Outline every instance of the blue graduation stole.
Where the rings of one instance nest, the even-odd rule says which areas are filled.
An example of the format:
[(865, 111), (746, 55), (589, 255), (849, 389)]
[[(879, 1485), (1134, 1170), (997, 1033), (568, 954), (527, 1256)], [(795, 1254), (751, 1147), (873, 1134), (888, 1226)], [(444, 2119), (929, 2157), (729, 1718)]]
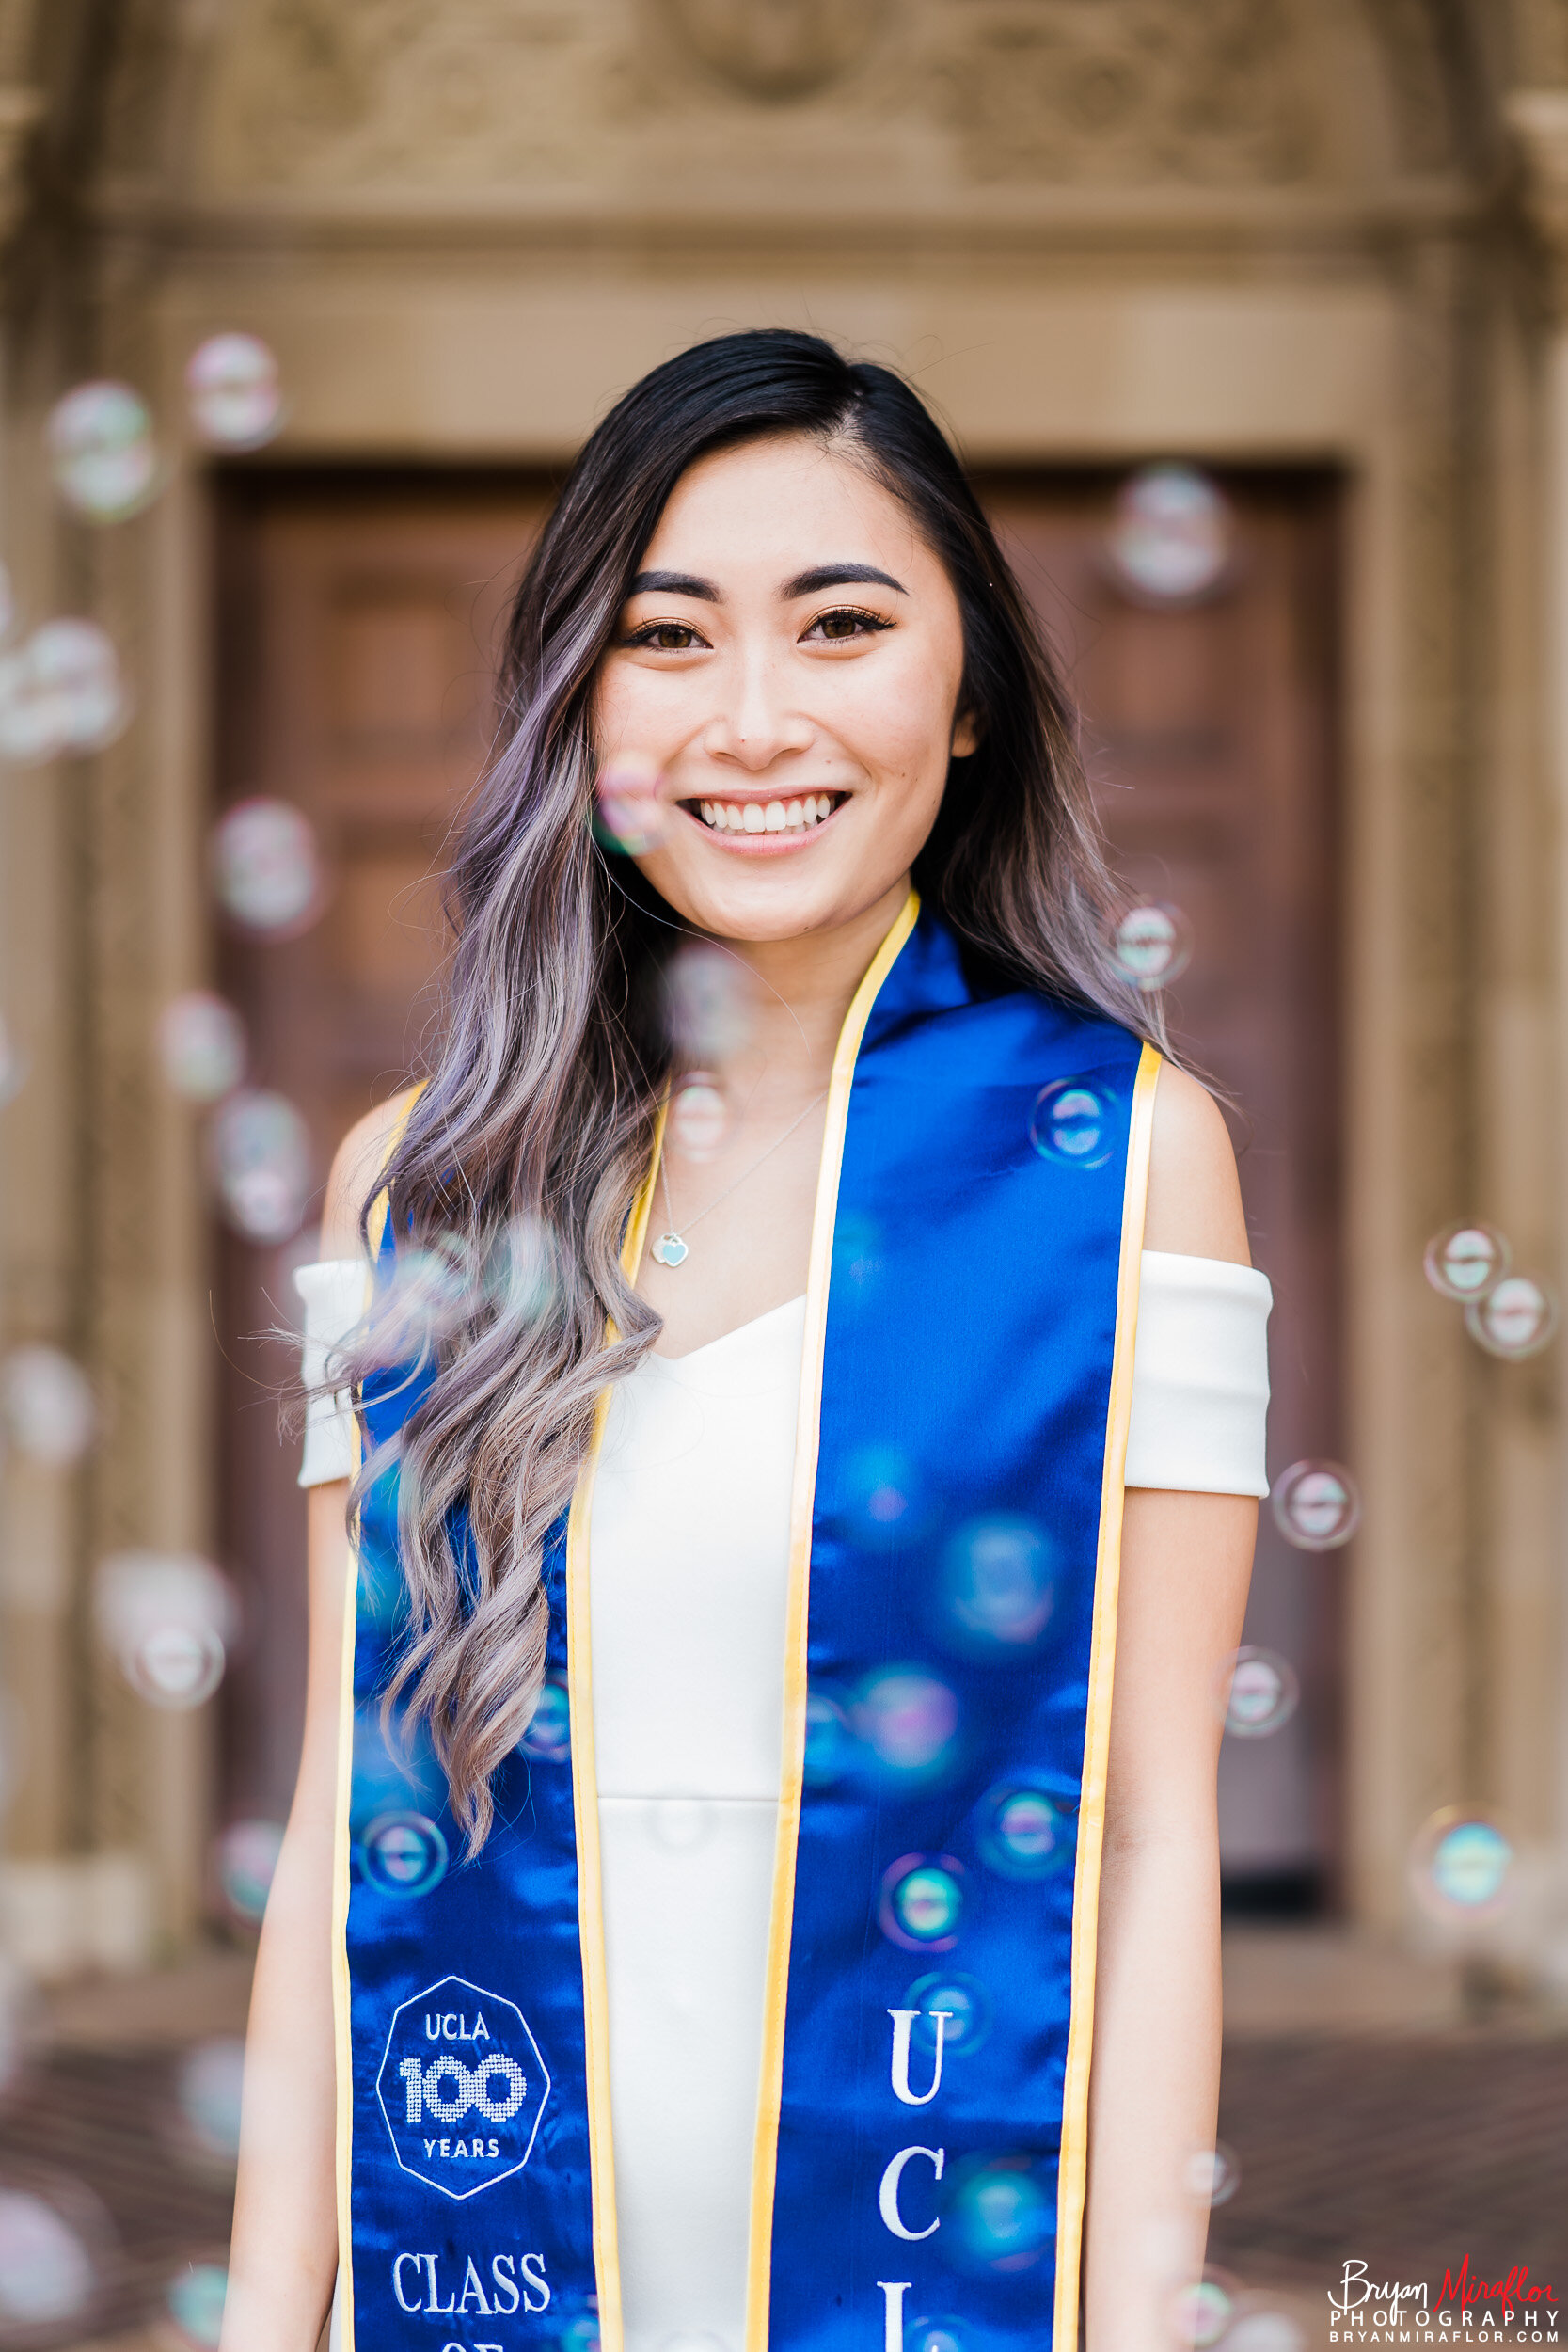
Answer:
[[(1031, 993), (972, 991), (953, 938), (911, 896), (851, 1004), (834, 1059), (812, 1245), (792, 1526), (783, 1778), (754, 2159), (746, 2352), (1071, 2352), (1076, 2344), (1096, 1937), (1126, 1440), (1156, 1055), (1111, 1021)], [(496, 1780), (497, 1825), (477, 1861), (467, 1863), (428, 1747), (405, 1756), (379, 1732), (378, 1696), (402, 1618), (395, 1465), (366, 1497), (347, 1618), (335, 1903), (340, 2217), (345, 2352), (622, 2351), (588, 1625), (590, 1462), (543, 1564), (551, 1613), (546, 1685), (529, 1732)], [(429, 1374), (369, 1380), (359, 1408), (372, 1444), (395, 1437)], [(651, 1177), (626, 1239), (634, 1269), (647, 1221)]]

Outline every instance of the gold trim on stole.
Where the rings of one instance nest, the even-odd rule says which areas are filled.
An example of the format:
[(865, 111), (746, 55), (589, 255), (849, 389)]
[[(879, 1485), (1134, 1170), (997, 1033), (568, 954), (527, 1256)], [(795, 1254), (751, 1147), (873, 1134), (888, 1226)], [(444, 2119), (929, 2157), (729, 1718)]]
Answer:
[(1077, 2352), (1082, 2231), (1086, 2181), (1089, 2078), (1093, 2034), (1099, 1895), (1115, 1661), (1126, 1452), (1131, 1415), (1135, 1339), (1154, 1097), (1163, 1057), (1146, 1042), (1135, 1076), (1126, 1167), (1114, 1351), (1104, 1453), (1073, 1900), (1069, 2029), (1060, 2149), (1053, 2352)]
[(833, 1057), (812, 1232), (791, 1512), (789, 1584), (784, 1668), (783, 1762), (753, 2160), (745, 2352), (766, 2352), (768, 2329), (772, 2225), (795, 1878), (805, 1742), (809, 1581), (819, 1436), (819, 1414), (829, 1286), (839, 1183), (852, 1082), (864, 1027), (878, 994), (918, 919), (919, 898), (912, 889), (851, 1000)]

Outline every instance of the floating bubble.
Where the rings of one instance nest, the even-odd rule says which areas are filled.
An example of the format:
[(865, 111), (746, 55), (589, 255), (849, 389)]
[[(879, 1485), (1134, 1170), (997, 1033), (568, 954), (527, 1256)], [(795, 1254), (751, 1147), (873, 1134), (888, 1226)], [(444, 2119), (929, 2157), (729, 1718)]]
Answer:
[(96, 1614), (101, 1636), (116, 1655), (125, 1678), (144, 1700), (166, 1711), (187, 1711), (203, 1704), (215, 1692), (225, 1671), (228, 1646), (236, 1630), (236, 1612), (229, 1586), (215, 1566), (196, 1555), (169, 1555), (139, 1550), (116, 1554), (101, 1563), (96, 1579)]
[(954, 2321), (944, 2318), (934, 2319), (920, 2317), (905, 2332), (905, 2352), (969, 2352), (969, 2341)]
[(190, 2347), (190, 2352), (214, 2352), (220, 2342), (228, 2284), (227, 2267), (217, 2261), (188, 2265), (167, 2286), (164, 2305), (181, 2344)]
[(1261, 1738), (1277, 1731), (1294, 1714), (1299, 1699), (1299, 1684), (1293, 1669), (1284, 1659), (1266, 1649), (1250, 1645), (1237, 1649), (1220, 1677), (1219, 1702), (1226, 1731), (1238, 1738)]
[(437, 1824), (426, 1816), (409, 1811), (381, 1815), (366, 1826), (362, 1841), (362, 1866), (365, 1879), (382, 1893), (407, 1898), (421, 1896), (433, 1890), (443, 1880), (449, 1864), (446, 1838)]
[(40, 626), (16, 652), (0, 659), (0, 756), (21, 766), (41, 764), (66, 755), (85, 755), (103, 749), (119, 736), (130, 720), (132, 705), (112, 641), (95, 622), (64, 617)]
[(846, 1705), (819, 1685), (807, 1690), (803, 1771), (806, 1783), (814, 1787), (827, 1786), (843, 1776), (856, 1758), (857, 1745)]
[(1513, 1273), (1498, 1280), (1486, 1295), (1471, 1304), (1465, 1311), (1466, 1328), (1485, 1350), (1499, 1359), (1520, 1360), (1535, 1356), (1548, 1345), (1557, 1328), (1559, 1311), (1556, 1296), (1546, 1284), (1533, 1278)]
[(668, 1123), (671, 1142), (686, 1158), (700, 1162), (709, 1160), (722, 1148), (729, 1128), (729, 1106), (718, 1078), (705, 1072), (692, 1072), (678, 1081), (671, 1101)]
[(556, 1310), (562, 1291), (562, 1270), (561, 1248), (554, 1232), (538, 1218), (524, 1216), (507, 1220), (485, 1244), (480, 1278), (482, 1288), (498, 1317), (515, 1318), (531, 1327), (546, 1322)]
[(49, 1345), (34, 1345), (16, 1349), (6, 1357), (0, 1375), (0, 1400), (8, 1435), (20, 1452), (51, 1468), (64, 1468), (79, 1459), (87, 1450), (95, 1432), (97, 1414), (91, 1387), (85, 1373), (68, 1355)]
[(215, 892), (231, 921), (246, 931), (276, 940), (296, 937), (319, 917), (325, 895), (315, 831), (302, 809), (277, 797), (256, 796), (235, 804), (217, 822), (211, 842)]
[(309, 1131), (301, 1113), (280, 1093), (243, 1089), (229, 1096), (216, 1111), (209, 1132), (208, 1148), (226, 1220), (245, 1239), (261, 1243), (280, 1243), (293, 1236), (302, 1223), (311, 1189), (311, 1155)]
[(944, 1632), (963, 1650), (978, 1657), (1003, 1658), (1023, 1655), (1037, 1642), (1051, 1617), (1054, 1601), (1053, 1557), (1042, 1534), (1029, 1519), (999, 1515), (970, 1522), (954, 1537), (944, 1553), (940, 1581)]
[(956, 2168), (944, 2201), (943, 2252), (962, 2268), (1008, 2276), (1033, 2268), (1055, 2239), (1055, 2199), (1053, 2189), (1031, 2157), (1020, 2155), (965, 2159)]
[(888, 1770), (910, 1780), (934, 1775), (949, 1760), (958, 1724), (959, 1711), (957, 1696), (944, 1682), (914, 1666), (878, 1673), (862, 1685), (853, 1708), (853, 1724), (861, 1740)]
[(1153, 993), (1168, 985), (1185, 970), (1192, 957), (1192, 929), (1182, 911), (1170, 903), (1148, 901), (1132, 907), (1111, 924), (1108, 940), (1121, 976), (1144, 993)]
[(1180, 2289), (1172, 2300), (1171, 2320), (1180, 2342), (1201, 2349), (1218, 2344), (1230, 2325), (1234, 2310), (1235, 2283), (1216, 2269), (1206, 2267), (1200, 2279)]
[(882, 1272), (884, 1235), (879, 1226), (870, 1217), (847, 1210), (836, 1219), (832, 1249), (832, 1279), (835, 1284), (848, 1284), (863, 1292)]
[(918, 1490), (913, 1461), (899, 1448), (875, 1443), (856, 1449), (846, 1466), (846, 1486), (850, 1506), (864, 1534), (873, 1535), (910, 1525), (916, 1507)]
[(929, 2053), (935, 2054), (937, 2038), (934, 2017), (938, 2010), (945, 2013), (942, 2042), (945, 2053), (969, 2056), (982, 2047), (990, 2033), (993, 2011), (990, 1995), (978, 1979), (960, 1971), (937, 1971), (919, 1978), (905, 1993), (902, 2007), (920, 2011), (911, 2029), (911, 2039)]
[(1333, 1461), (1307, 1459), (1293, 1464), (1275, 1482), (1271, 1496), (1272, 1512), (1282, 1534), (1296, 1548), (1319, 1553), (1343, 1546), (1355, 1534), (1362, 1511), (1357, 1485), (1344, 1466)]
[(744, 1045), (753, 1027), (754, 977), (734, 953), (702, 942), (685, 942), (673, 953), (661, 977), (663, 1025), (670, 1043), (682, 1064), (705, 1070), (724, 1063)]
[(250, 1820), (232, 1823), (217, 1839), (214, 1853), (216, 1876), (225, 1907), (234, 1918), (248, 1926), (259, 1926), (263, 1916), (284, 1836), (282, 1825), (267, 1820)]
[(562, 2324), (557, 2340), (562, 2352), (599, 2352), (599, 2328), (596, 2315), (583, 2312)]
[(95, 522), (112, 522), (127, 518), (148, 506), (160, 485), (160, 466), (148, 405), (129, 385), (114, 380), (94, 380), (76, 387), (53, 405), (46, 429), (55, 483), (62, 498), (77, 514)]
[(669, 812), (661, 797), (662, 777), (657, 763), (642, 754), (628, 752), (616, 755), (605, 764), (595, 786), (595, 834), (605, 847), (635, 858), (650, 852), (661, 845), (668, 828)]
[(1277, 2311), (1255, 2310), (1244, 2313), (1235, 2319), (1223, 2338), (1222, 2352), (1307, 2352), (1307, 2339), (1305, 2331), (1295, 2320)]
[(1194, 2201), (1205, 2206), (1216, 2206), (1228, 2201), (1239, 2185), (1239, 2168), (1232, 2153), (1223, 2142), (1212, 2147), (1193, 2151), (1183, 2168), (1183, 2185)]
[(1411, 1850), (1409, 1868), (1413, 1888), (1424, 1907), (1440, 1919), (1459, 1920), (1494, 1916), (1504, 1908), (1513, 1893), (1515, 1851), (1512, 1839), (1489, 1814), (1478, 1807), (1448, 1807), (1432, 1817), (1418, 1834)]
[(570, 1712), (568, 1692), (564, 1682), (550, 1677), (542, 1684), (535, 1708), (521, 1741), (524, 1752), (531, 1756), (545, 1761), (564, 1762), (570, 1755)]
[(956, 1943), (963, 1904), (963, 1866), (952, 1857), (911, 1854), (891, 1865), (882, 1880), (878, 1922), (890, 1940), (906, 1949), (947, 1950)]
[(0, 2185), (0, 2338), (76, 2319), (87, 2312), (97, 2293), (95, 2266), (87, 2233), (74, 2214), (69, 2219), (54, 2200), (28, 2188)]
[(1508, 1271), (1512, 1256), (1507, 1239), (1494, 1229), (1478, 1223), (1462, 1223), (1447, 1227), (1428, 1243), (1422, 1260), (1427, 1281), (1443, 1296), (1467, 1305), (1486, 1294)]
[(473, 1313), (478, 1288), (470, 1248), (460, 1235), (443, 1235), (420, 1248), (398, 1248), (388, 1276), (378, 1279), (362, 1351), (364, 1361), (384, 1369), (422, 1362), (460, 1330)]
[(1035, 1785), (1009, 1783), (989, 1791), (980, 1807), (978, 1836), (981, 1858), (1001, 1875), (1016, 1880), (1037, 1880), (1056, 1874), (1070, 1863), (1075, 1851), (1075, 1821), (1072, 1812), (1052, 1792)]
[(220, 2037), (199, 2043), (182, 2055), (177, 2074), (176, 2094), (183, 2138), (198, 2155), (229, 2167), (237, 2161), (240, 2140), (245, 2059), (244, 2042), (236, 2037)]
[(246, 1060), (245, 1026), (238, 1011), (222, 998), (206, 991), (191, 991), (175, 997), (166, 1007), (158, 1021), (157, 1044), (166, 1077), (174, 1090), (187, 1100), (206, 1104), (219, 1101), (234, 1089), (243, 1078)]
[(1029, 1129), (1031, 1144), (1041, 1157), (1086, 1169), (1100, 1168), (1111, 1159), (1117, 1144), (1118, 1099), (1109, 1088), (1078, 1077), (1047, 1084), (1036, 1098)]
[(1125, 585), (1156, 603), (1180, 602), (1204, 594), (1220, 580), (1230, 561), (1233, 529), (1229, 503), (1208, 476), (1192, 466), (1166, 463), (1146, 467), (1134, 473), (1118, 493), (1107, 544), (1113, 564)]
[(224, 332), (209, 338), (197, 347), (186, 363), (185, 374), (192, 425), (199, 437), (211, 447), (237, 451), (260, 448), (277, 435), (284, 414), (276, 357), (262, 341), (245, 332)]

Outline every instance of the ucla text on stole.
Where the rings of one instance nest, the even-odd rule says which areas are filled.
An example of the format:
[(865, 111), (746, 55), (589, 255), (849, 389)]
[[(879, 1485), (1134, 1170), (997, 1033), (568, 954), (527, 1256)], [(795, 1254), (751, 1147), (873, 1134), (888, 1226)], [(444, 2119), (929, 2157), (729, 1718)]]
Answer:
[[(542, 2312), (552, 2299), (542, 2254), (466, 2256), (462, 2287), (441, 2301), (438, 2255), (404, 2250), (392, 2258), (392, 2286), (397, 2302), (405, 2312), (431, 2315), (488, 2317)], [(940, 2090), (946, 2026), (954, 2012), (935, 2010), (927, 2013), (936, 2037), (932, 2080), (928, 2090), (915, 2093), (910, 2080), (911, 2041), (919, 2010), (888, 2010), (893, 2026), (890, 2069), (891, 2089), (901, 2104), (911, 2106), (929, 2106)], [(914, 2244), (929, 2237), (942, 2226), (937, 2216), (919, 2228), (910, 2226), (900, 2208), (900, 2190), (905, 2168), (915, 2160), (930, 2166), (934, 2182), (942, 2179), (945, 2150), (911, 2144), (895, 2152), (883, 2170), (878, 2190), (879, 2214), (889, 2232), (899, 2240)], [(911, 2280), (878, 2281), (885, 2299), (885, 2352), (901, 2352), (904, 2299)], [(499, 2344), (476, 2342), (470, 2347), (449, 2344), (442, 2352), (506, 2352)], [(488, 2299), (479, 2265), (487, 2262), (494, 2302)], [(416, 2288), (412, 2300), (405, 2284)]]

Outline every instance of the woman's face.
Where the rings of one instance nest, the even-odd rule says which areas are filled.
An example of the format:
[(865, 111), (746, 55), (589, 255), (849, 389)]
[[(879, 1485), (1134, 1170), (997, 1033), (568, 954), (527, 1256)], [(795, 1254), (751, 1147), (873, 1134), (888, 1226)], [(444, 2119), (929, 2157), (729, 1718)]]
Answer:
[(597, 680), (594, 715), (602, 771), (625, 758), (649, 761), (662, 777), (663, 835), (635, 861), (669, 904), (705, 933), (735, 941), (783, 940), (854, 921), (903, 882), (936, 819), (951, 755), (974, 749), (973, 725), (957, 708), (964, 658), (959, 608), (947, 575), (900, 503), (852, 459), (805, 437), (759, 440), (701, 459), (678, 483), (658, 522)]

